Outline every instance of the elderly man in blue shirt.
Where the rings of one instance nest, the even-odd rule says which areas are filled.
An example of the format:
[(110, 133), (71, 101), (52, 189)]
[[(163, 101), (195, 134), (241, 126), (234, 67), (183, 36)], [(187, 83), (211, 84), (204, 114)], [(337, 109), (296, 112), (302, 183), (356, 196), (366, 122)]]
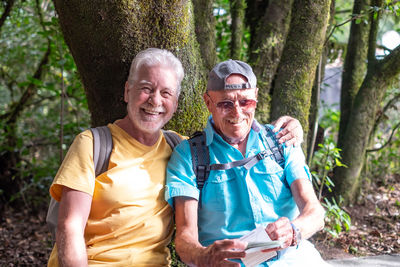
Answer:
[[(185, 140), (173, 152), (167, 168), (167, 177), (166, 200), (175, 208), (176, 232), (176, 250), (183, 261), (192, 266), (253, 266), (259, 264), (263, 266), (326, 266), (315, 247), (306, 239), (324, 227), (324, 211), (313, 190), (310, 173), (300, 146), (283, 146), (283, 163), (281, 167), (271, 153), (263, 157), (256, 157), (269, 150), (265, 135), (267, 126), (260, 125), (254, 118), (257, 101), (256, 77), (248, 64), (235, 60), (229, 60), (217, 64), (210, 73), (204, 100), (211, 115), (204, 132), (205, 142), (209, 155), (209, 163), (225, 166), (231, 162), (241, 162), (247, 159), (255, 159), (251, 165), (246, 167), (241, 164), (232, 164), (225, 168), (212, 168), (203, 188), (199, 190), (189, 141)], [(266, 234), (265, 240), (279, 241), (277, 247), (269, 248), (265, 247), (255, 259), (249, 260), (251, 250), (246, 250), (252, 239), (248, 236), (254, 229), (258, 229), (258, 237)]]

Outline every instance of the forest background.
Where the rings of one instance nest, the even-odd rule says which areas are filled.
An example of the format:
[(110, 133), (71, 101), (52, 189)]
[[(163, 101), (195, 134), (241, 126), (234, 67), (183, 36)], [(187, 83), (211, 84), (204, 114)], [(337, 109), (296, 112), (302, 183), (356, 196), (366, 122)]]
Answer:
[[(256, 119), (265, 123), (285, 114), (299, 118), (305, 131), (304, 150), (313, 173), (315, 189), (327, 211), (326, 226), (322, 234), (315, 238), (328, 247), (353, 228), (355, 219), (370, 213), (378, 214), (387, 221), (386, 230), (395, 234), (388, 237), (375, 229), (363, 234), (364, 240), (372, 232), (378, 239), (378, 253), (399, 253), (400, 205), (398, 194), (400, 179), (400, 116), (398, 110), (400, 106), (400, 43), (384, 43), (385, 37), (392, 33), (391, 41), (399, 40), (400, 1), (379, 0), (331, 1), (281, 0), (259, 1), (255, 0), (129, 1), (98, 1), (2, 0), (0, 4), (0, 208), (3, 238), (17, 215), (21, 211), (23, 216), (33, 216), (38, 224), (44, 224), (44, 214), (49, 199), (48, 188), (65, 154), (75, 135), (91, 126), (103, 125), (123, 116), (125, 112), (122, 94), (130, 63), (137, 52), (148, 47), (158, 47), (171, 50), (182, 60), (186, 72), (177, 113), (166, 127), (188, 135), (203, 127), (208, 115), (201, 97), (205, 89), (207, 73), (216, 62), (230, 58), (239, 59), (251, 63), (258, 78), (259, 98)], [(38, 235), (37, 247), (44, 246), (48, 248), (45, 252), (39, 250), (31, 253), (26, 261), (39, 262), (45, 258), (51, 245), (49, 238)], [(340, 104), (330, 105), (320, 99), (327, 90), (340, 95)], [(353, 244), (342, 244), (346, 251), (362, 255), (362, 250)], [(329, 82), (334, 77), (340, 77), (341, 83), (336, 87)], [(337, 71), (331, 76), (324, 75), (333, 65)], [(376, 203), (379, 199), (387, 200), (383, 208)], [(4, 258), (7, 263), (17, 260)], [(364, 205), (370, 200), (374, 205)], [(31, 235), (39, 234), (32, 229)], [(381, 243), (390, 244), (384, 248)]]

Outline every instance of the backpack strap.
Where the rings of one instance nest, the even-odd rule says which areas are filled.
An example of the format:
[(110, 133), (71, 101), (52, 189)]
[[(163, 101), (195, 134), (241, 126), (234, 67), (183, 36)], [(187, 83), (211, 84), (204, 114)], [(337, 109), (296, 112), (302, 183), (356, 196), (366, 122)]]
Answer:
[(94, 128), (90, 128), (93, 136), (93, 157), (95, 173), (95, 177), (103, 173), (108, 170), (109, 161), (113, 145), (112, 138), (110, 130), (107, 126), (101, 126)]
[(180, 136), (176, 133), (172, 131), (166, 130), (162, 130), (164, 136), (166, 140), (166, 141), (173, 150), (182, 140)]
[(208, 178), (210, 170), (210, 162), (209, 149), (206, 143), (206, 135), (204, 131), (200, 131), (202, 132), (197, 132), (188, 140), (190, 147), (192, 158), (192, 163), (194, 172), (196, 176), (196, 180), (197, 186), (200, 191), (200, 197), (201, 195), (201, 191), (203, 187), (205, 182)]
[(284, 168), (285, 162), (283, 150), (283, 145), (279, 143), (276, 137), (271, 128), (266, 125), (263, 127), (261, 127), (261, 129), (264, 134), (262, 135), (270, 150), (271, 151), (275, 161), (283, 168)]
[[(110, 130), (107, 126), (100, 126), (102, 127), (90, 128), (93, 136), (93, 158), (95, 174), (95, 178), (96, 177), (108, 170), (109, 161), (112, 150), (113, 145), (112, 138)], [(54, 243), (56, 239), (56, 235), (58, 220), (59, 202), (51, 197), (51, 198), (46, 218), (46, 222), (52, 235), (53, 241)]]
[[(227, 170), (236, 167), (242, 166), (248, 170), (252, 168), (257, 163), (267, 157), (272, 156), (275, 161), (284, 169), (285, 162), (282, 144), (279, 143), (275, 135), (269, 127), (266, 125), (261, 127), (262, 136), (269, 149), (264, 150), (253, 156), (239, 160), (221, 164), (210, 164), (209, 148), (206, 144), (206, 135), (204, 131), (200, 132), (197, 132), (188, 140), (189, 142), (192, 158), (192, 164), (196, 179), (197, 187), (200, 192), (200, 197), (199, 201), (201, 206), (201, 194), (202, 190), (211, 170)], [(285, 178), (284, 183), (287, 188), (289, 186)]]

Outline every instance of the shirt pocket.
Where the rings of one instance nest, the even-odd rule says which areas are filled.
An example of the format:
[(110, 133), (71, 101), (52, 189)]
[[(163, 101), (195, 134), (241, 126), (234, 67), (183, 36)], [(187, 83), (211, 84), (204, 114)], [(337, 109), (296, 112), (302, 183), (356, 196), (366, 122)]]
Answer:
[(232, 206), (232, 199), (237, 190), (235, 188), (236, 176), (228, 171), (211, 171), (210, 175), (203, 189), (202, 198), (203, 208), (209, 209), (211, 211), (224, 211), (229, 210)]
[(267, 201), (269, 197), (274, 201), (284, 201), (292, 197), (291, 191), (289, 186), (285, 178), (284, 171), (280, 165), (273, 160), (269, 159), (266, 159), (262, 161), (265, 164), (258, 164), (261, 166), (257, 166), (254, 171), (260, 179), (257, 184), (261, 183), (259, 186), (262, 194)]

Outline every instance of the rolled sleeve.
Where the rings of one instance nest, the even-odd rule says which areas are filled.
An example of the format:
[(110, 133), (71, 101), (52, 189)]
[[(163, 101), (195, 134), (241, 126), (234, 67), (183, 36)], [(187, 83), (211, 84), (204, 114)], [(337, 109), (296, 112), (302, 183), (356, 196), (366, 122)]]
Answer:
[(300, 179), (307, 179), (311, 181), (312, 177), (308, 167), (305, 162), (305, 157), (303, 152), (300, 146), (292, 146), (288, 147), (284, 147), (284, 151), (286, 160), (285, 165), (285, 176), (289, 185), (290, 186), (295, 180)]
[(199, 191), (196, 184), (196, 178), (192, 168), (192, 158), (188, 141), (184, 139), (181, 144), (177, 146), (172, 154), (167, 167), (167, 178), (166, 183), (165, 198), (168, 203), (174, 208), (173, 201), (173, 197), (181, 197), (181, 196), (193, 198), (197, 200), (199, 199)]

